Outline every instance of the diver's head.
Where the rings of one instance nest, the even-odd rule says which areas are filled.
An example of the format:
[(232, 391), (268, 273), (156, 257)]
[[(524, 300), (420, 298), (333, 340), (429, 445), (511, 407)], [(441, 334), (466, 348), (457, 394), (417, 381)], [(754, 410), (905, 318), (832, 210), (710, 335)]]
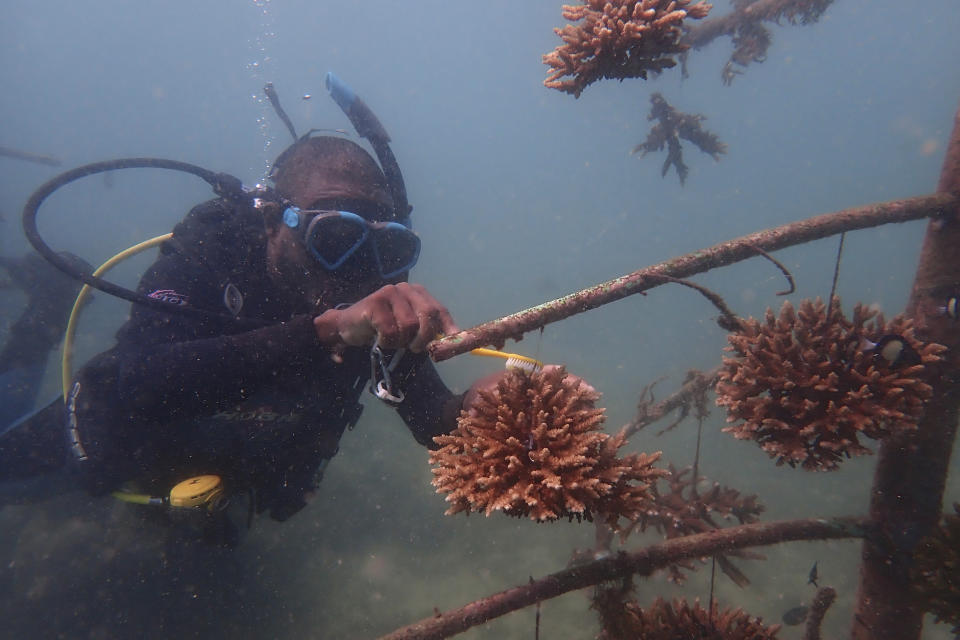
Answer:
[[(377, 162), (361, 147), (348, 139), (329, 136), (303, 137), (285, 150), (276, 160), (270, 174), (278, 193), (303, 209), (322, 209), (355, 210), (358, 201), (366, 208), (373, 208), (369, 215), (375, 219), (386, 220), (393, 217), (393, 202), (388, 189), (387, 181)], [(367, 211), (353, 211), (367, 217)]]
[(346, 139), (333, 137), (302, 138), (280, 155), (271, 174), (278, 194), (296, 206), (283, 206), (265, 216), (267, 236), (267, 259), (270, 275), (292, 303), (306, 312), (319, 313), (337, 304), (354, 302), (387, 284), (405, 280), (419, 253), (419, 240), (413, 232), (395, 220), (393, 204), (383, 173), (371, 156), (358, 145)]

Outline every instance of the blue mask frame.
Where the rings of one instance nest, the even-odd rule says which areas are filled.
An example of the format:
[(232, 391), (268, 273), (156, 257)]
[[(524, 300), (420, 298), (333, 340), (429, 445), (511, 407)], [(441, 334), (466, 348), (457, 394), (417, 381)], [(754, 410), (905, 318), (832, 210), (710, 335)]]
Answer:
[[(371, 222), (357, 214), (347, 211), (313, 210), (302, 210), (294, 206), (286, 207), (283, 216), (283, 223), (291, 229), (302, 229), (301, 237), (312, 256), (325, 270), (334, 271), (338, 269), (366, 243), (370, 240), (378, 271), (382, 278), (389, 279), (407, 272), (418, 262), (421, 245), (419, 237), (407, 225), (391, 221)], [(357, 237), (347, 244), (334, 260), (324, 256), (317, 248), (318, 240), (323, 237), (323, 227), (333, 221), (354, 225)], [(391, 248), (386, 238), (389, 234), (400, 234), (404, 244), (410, 247), (406, 256), (401, 256), (396, 262), (400, 265), (389, 270), (385, 270), (385, 258), (390, 256)]]

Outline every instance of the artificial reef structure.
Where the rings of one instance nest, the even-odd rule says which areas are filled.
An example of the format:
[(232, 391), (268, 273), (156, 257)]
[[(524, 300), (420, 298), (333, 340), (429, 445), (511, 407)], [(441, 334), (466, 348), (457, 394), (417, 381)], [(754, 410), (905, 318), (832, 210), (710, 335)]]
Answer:
[[(563, 520), (592, 521), (597, 529), (596, 545), (562, 570), (404, 627), (384, 638), (445, 638), (490, 619), (574, 590), (590, 588), (603, 639), (699, 637), (723, 640), (778, 637), (779, 627), (716, 601), (674, 600), (637, 601), (635, 581), (660, 570), (679, 583), (706, 558), (737, 584), (748, 580), (736, 563), (756, 558), (759, 546), (804, 540), (861, 539), (862, 551), (858, 591), (850, 628), (852, 638), (919, 639), (926, 611), (960, 629), (960, 552), (957, 548), (958, 515), (943, 512), (942, 501), (960, 408), (960, 333), (957, 328), (960, 293), (960, 115), (958, 111), (935, 194), (859, 206), (760, 231), (683, 255), (437, 340), (427, 347), (436, 362), (479, 347), (496, 346), (575, 314), (666, 284), (685, 284), (703, 293), (721, 312), (718, 324), (728, 332), (728, 346), (711, 371), (691, 371), (683, 387), (658, 403), (645, 387), (635, 418), (614, 434), (604, 434), (596, 394), (564, 376), (564, 370), (513, 373), (482, 399), (478, 411), (462, 414), (457, 431), (437, 439), (438, 449), (431, 456), (435, 487), (449, 502), (449, 513), (499, 513), (545, 522)], [(563, 7), (563, 17), (574, 23), (555, 30), (563, 42), (542, 58), (549, 69), (545, 86), (579, 97), (587, 87), (603, 79), (648, 78), (680, 64), (688, 73), (691, 55), (719, 37), (729, 37), (734, 48), (720, 75), (727, 86), (750, 65), (764, 62), (773, 38), (772, 25), (813, 25), (828, 9), (832, 0), (736, 0), (729, 15), (710, 18), (711, 5), (687, 0), (587, 1)], [(835, 294), (768, 309), (762, 318), (738, 317), (717, 295), (688, 280), (691, 276), (755, 257), (769, 258), (780, 249), (875, 226), (924, 219), (929, 221), (909, 302), (904, 312), (888, 320), (861, 303), (846, 317)], [(676, 468), (655, 451), (619, 456), (618, 451), (637, 431), (675, 414), (666, 432), (691, 415), (701, 425), (712, 404), (726, 412), (726, 433), (758, 444), (776, 464), (795, 468), (794, 473), (833, 471), (849, 458), (875, 452), (878, 457), (869, 506), (847, 517), (763, 521), (764, 508), (756, 496), (701, 478), (696, 455), (692, 467)], [(677, 112), (661, 94), (652, 95), (651, 133), (634, 151), (641, 154), (668, 149), (662, 173), (673, 167), (686, 180), (680, 145), (684, 139), (717, 159), (728, 149), (715, 134), (699, 127), (705, 117)], [(818, 585), (815, 565), (809, 578), (818, 591), (804, 614), (806, 639), (820, 638), (820, 622), (837, 595), (830, 585)], [(633, 531), (658, 531), (663, 541), (638, 548), (628, 547)]]

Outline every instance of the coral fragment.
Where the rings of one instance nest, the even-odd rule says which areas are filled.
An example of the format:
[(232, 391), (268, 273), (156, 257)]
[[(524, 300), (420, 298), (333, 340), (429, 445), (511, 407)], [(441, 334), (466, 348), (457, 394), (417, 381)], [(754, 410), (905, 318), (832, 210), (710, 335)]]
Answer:
[(712, 5), (690, 0), (584, 0), (583, 5), (563, 5), (562, 16), (572, 22), (583, 22), (578, 25), (569, 24), (555, 31), (564, 43), (543, 57), (543, 62), (551, 67), (544, 85), (579, 97), (585, 87), (600, 79), (647, 78), (648, 73), (656, 74), (677, 64), (672, 56), (684, 51), (689, 47), (680, 43), (684, 18), (704, 18)]
[(626, 439), (601, 432), (605, 410), (594, 406), (600, 395), (558, 366), (536, 373), (509, 371), (492, 391), (481, 392), (475, 407), (461, 413), (457, 427), (451, 434), (434, 438), (440, 448), (430, 453), (434, 485), (451, 505), (446, 514), (476, 511), (489, 515), (496, 511), (540, 521), (570, 518), (591, 520), (599, 515), (614, 529), (619, 518), (636, 519), (650, 499), (650, 484), (667, 472), (653, 466), (661, 455), (637, 453), (618, 458), (617, 452)]
[[(768, 308), (763, 322), (750, 318), (728, 337), (733, 357), (726, 357), (716, 387), (718, 405), (727, 407), (729, 426), (723, 430), (740, 439), (754, 439), (779, 464), (799, 465), (808, 470), (835, 470), (844, 458), (871, 453), (858, 437), (881, 439), (915, 430), (933, 390), (926, 380), (930, 366), (940, 361), (946, 348), (936, 343), (924, 343), (915, 337), (911, 321), (899, 316), (887, 323), (881, 315), (858, 304), (851, 320), (845, 318), (836, 299), (829, 317), (824, 302), (804, 300), (796, 311), (788, 300), (777, 316)], [(892, 336), (904, 343), (904, 348), (915, 354), (921, 363), (909, 366), (887, 362), (873, 346)]]

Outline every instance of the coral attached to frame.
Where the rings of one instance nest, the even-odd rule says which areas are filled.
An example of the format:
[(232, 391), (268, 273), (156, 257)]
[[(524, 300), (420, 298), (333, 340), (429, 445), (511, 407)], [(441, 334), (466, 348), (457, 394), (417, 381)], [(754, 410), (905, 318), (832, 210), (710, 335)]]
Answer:
[(640, 153), (641, 158), (650, 152), (663, 150), (665, 145), (669, 151), (662, 167), (661, 174), (664, 178), (671, 165), (675, 167), (682, 186), (689, 171), (682, 158), (681, 138), (689, 141), (718, 161), (720, 154), (726, 153), (727, 147), (716, 135), (702, 128), (701, 123), (706, 119), (704, 115), (682, 113), (669, 104), (660, 93), (653, 93), (650, 98), (652, 105), (648, 120), (658, 121), (651, 129), (646, 140), (633, 148), (631, 153)]
[(543, 62), (552, 68), (543, 85), (578, 96), (586, 86), (603, 78), (620, 79), (637, 77), (646, 79), (648, 72), (658, 73), (677, 64), (672, 56), (686, 50), (687, 46), (679, 43), (682, 33), (683, 18), (704, 18), (712, 6), (704, 2), (690, 3), (694, 0), (585, 0), (583, 5), (563, 5), (563, 18), (573, 22), (584, 21), (578, 25), (569, 24), (554, 31), (565, 41), (552, 52), (543, 56)]
[[(642, 532), (652, 527), (669, 539), (707, 532), (721, 528), (718, 520), (736, 520), (741, 524), (757, 522), (765, 508), (758, 500), (756, 495), (741, 495), (738, 490), (713, 482), (703, 494), (697, 486), (705, 480), (703, 476), (695, 477), (693, 468), (688, 467), (678, 472), (671, 463), (668, 467), (669, 474), (664, 480), (667, 484), (666, 490), (660, 490), (660, 483), (653, 483), (651, 504), (621, 537), (625, 537), (637, 526)], [(721, 570), (742, 588), (750, 582), (724, 554), (716, 554)], [(668, 566), (669, 579), (676, 583), (683, 583), (685, 579), (684, 569), (692, 571), (695, 567), (692, 562), (682, 562)], [(755, 554), (735, 551), (728, 554), (743, 557), (759, 557)]]
[[(797, 311), (787, 300), (777, 317), (769, 308), (763, 322), (751, 318), (743, 321), (740, 328), (728, 337), (734, 357), (726, 357), (716, 386), (718, 405), (727, 407), (729, 426), (724, 429), (739, 439), (754, 439), (779, 464), (799, 465), (808, 470), (835, 470), (844, 457), (871, 453), (859, 440), (859, 436), (878, 439), (915, 430), (933, 388), (927, 383), (929, 366), (941, 361), (945, 346), (922, 342), (914, 336), (911, 321), (900, 316), (888, 322), (875, 312), (857, 304), (851, 321), (845, 318), (835, 298), (828, 318), (825, 305), (819, 298), (815, 301), (804, 300)], [(877, 344), (892, 336), (917, 357), (915, 362), (890, 362), (879, 354)]]
[(722, 79), (725, 85), (731, 84), (734, 77), (753, 62), (763, 63), (772, 42), (771, 32), (760, 22), (767, 21), (779, 24), (781, 20), (786, 20), (791, 24), (811, 24), (817, 21), (833, 0), (768, 0), (762, 3), (758, 0), (734, 0), (735, 15), (741, 16), (732, 32), (734, 49), (722, 72)]
[(457, 427), (451, 434), (434, 438), (440, 448), (430, 454), (435, 487), (451, 505), (446, 513), (479, 511), (488, 515), (497, 511), (542, 522), (563, 517), (592, 520), (595, 515), (617, 530), (619, 518), (636, 519), (648, 505), (651, 484), (667, 472), (653, 466), (661, 453), (615, 455), (627, 438), (603, 433), (604, 409), (594, 407), (599, 394), (576, 378), (569, 376), (561, 366), (534, 373), (510, 370), (492, 391), (482, 391), (474, 407), (461, 413)]
[(632, 640), (640, 637), (646, 640), (672, 640), (692, 638), (707, 640), (770, 640), (776, 638), (781, 626), (777, 624), (766, 626), (759, 617), (752, 617), (741, 609), (726, 609), (721, 611), (715, 600), (709, 609), (703, 608), (697, 599), (691, 604), (685, 599), (675, 599), (672, 603), (658, 597), (651, 606), (644, 608), (635, 600), (629, 598), (632, 587), (628, 581), (626, 586), (618, 584), (598, 588), (593, 597), (592, 607), (598, 611), (602, 629), (597, 638), (601, 640)]
[[(772, 43), (772, 33), (763, 22), (780, 24), (784, 21), (794, 24), (811, 24), (817, 22), (834, 0), (732, 0), (733, 12), (687, 28), (681, 44), (694, 49), (701, 49), (721, 35), (731, 36), (735, 48), (722, 70), (723, 84), (730, 85), (736, 76), (742, 74), (749, 64), (763, 62)], [(680, 55), (683, 77), (687, 77), (687, 64), (688, 50)]]

